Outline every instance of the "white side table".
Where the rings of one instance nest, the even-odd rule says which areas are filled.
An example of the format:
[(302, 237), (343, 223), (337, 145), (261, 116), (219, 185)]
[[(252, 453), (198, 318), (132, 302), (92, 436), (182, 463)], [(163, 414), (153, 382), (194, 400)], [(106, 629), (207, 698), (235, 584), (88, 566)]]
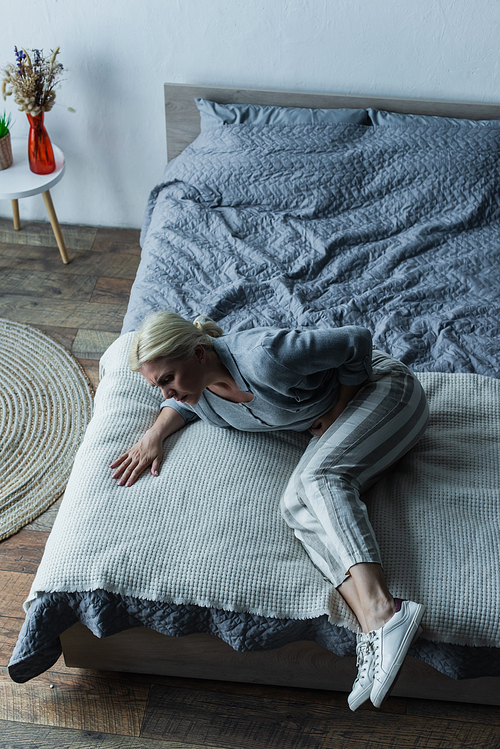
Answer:
[(69, 260), (63, 237), (54, 208), (49, 190), (62, 179), (65, 169), (65, 161), (63, 152), (52, 143), (56, 166), (56, 170), (49, 175), (38, 175), (30, 171), (28, 160), (28, 144), (27, 139), (19, 138), (12, 138), (13, 163), (11, 167), (0, 171), (0, 199), (11, 199), (12, 203), (14, 230), (20, 230), (20, 223), (18, 199), (27, 197), (42, 193), (51, 224), (63, 262), (67, 264)]

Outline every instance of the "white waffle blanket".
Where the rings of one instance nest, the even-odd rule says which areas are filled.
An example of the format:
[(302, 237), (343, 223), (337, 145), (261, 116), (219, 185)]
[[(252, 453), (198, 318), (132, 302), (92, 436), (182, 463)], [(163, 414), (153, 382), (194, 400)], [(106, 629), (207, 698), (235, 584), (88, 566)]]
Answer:
[[(111, 477), (110, 463), (142, 436), (157, 416), (162, 394), (152, 389), (140, 374), (129, 372), (127, 357), (133, 333), (117, 339), (101, 359), (101, 381), (96, 394), (94, 415), (77, 455), (67, 489), (25, 608), (40, 591), (82, 591), (99, 589), (149, 600), (200, 605), (273, 617), (310, 618), (329, 613), (332, 622), (356, 631), (356, 621), (331, 583), (324, 579), (280, 516), (280, 495), (309, 438), (292, 432), (248, 433), (218, 429), (196, 421), (164, 442), (164, 461), (158, 478), (147, 472), (130, 488), (118, 487)], [(500, 381), (477, 375), (426, 373), (418, 375), (429, 397), (432, 417), (425, 437), (390, 473), (365, 496), (380, 546), (391, 593), (426, 604), (424, 623), (426, 639), (479, 646), (500, 646)]]

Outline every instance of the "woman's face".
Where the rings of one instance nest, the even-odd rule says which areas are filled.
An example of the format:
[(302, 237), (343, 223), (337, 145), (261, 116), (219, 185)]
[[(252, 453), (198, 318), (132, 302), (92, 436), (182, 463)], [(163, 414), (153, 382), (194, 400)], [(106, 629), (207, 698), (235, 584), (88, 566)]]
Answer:
[(166, 399), (173, 398), (177, 401), (191, 405), (198, 403), (203, 391), (207, 386), (205, 374), (206, 370), (204, 366), (205, 358), (205, 352), (202, 346), (197, 346), (193, 357), (187, 360), (172, 360), (161, 358), (144, 364), (139, 370), (148, 382), (155, 387), (159, 387)]

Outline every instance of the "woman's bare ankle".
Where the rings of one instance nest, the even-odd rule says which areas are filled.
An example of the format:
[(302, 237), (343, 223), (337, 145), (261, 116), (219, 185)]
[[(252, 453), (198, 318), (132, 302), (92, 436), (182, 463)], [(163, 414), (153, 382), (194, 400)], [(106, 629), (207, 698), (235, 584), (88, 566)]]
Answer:
[(396, 606), (392, 595), (390, 599), (386, 599), (375, 604), (371, 607), (369, 611), (365, 611), (365, 621), (368, 628), (366, 632), (380, 629), (385, 623), (391, 619), (396, 612)]

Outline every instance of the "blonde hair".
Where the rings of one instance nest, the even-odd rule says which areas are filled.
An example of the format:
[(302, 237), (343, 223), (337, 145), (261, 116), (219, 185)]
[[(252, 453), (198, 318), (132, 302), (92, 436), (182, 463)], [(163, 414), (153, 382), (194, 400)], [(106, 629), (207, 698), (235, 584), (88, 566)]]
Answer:
[(129, 361), (132, 371), (139, 371), (143, 364), (161, 358), (186, 360), (193, 356), (196, 346), (200, 344), (206, 348), (213, 348), (212, 339), (223, 335), (223, 331), (211, 318), (204, 316), (198, 316), (192, 323), (176, 313), (161, 310), (147, 316), (135, 335), (129, 356)]

